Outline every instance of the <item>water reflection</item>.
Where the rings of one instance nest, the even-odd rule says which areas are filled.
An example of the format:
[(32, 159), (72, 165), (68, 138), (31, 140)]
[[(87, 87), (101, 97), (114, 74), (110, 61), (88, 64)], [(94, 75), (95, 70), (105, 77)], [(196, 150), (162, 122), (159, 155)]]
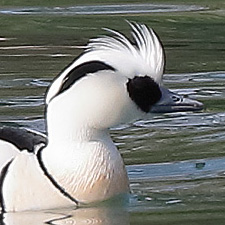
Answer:
[(58, 210), (54, 210), (42, 212), (31, 212), (11, 213), (7, 213), (3, 215), (4, 219), (4, 225), (29, 225), (33, 224), (37, 225), (46, 224), (68, 224), (85, 225), (89, 224), (98, 225), (129, 225), (129, 213), (125, 209), (118, 207), (93, 207), (91, 208), (82, 208), (71, 210), (72, 209)]
[(215, 178), (224, 177), (225, 167), (225, 156), (220, 158), (204, 159), (195, 160), (191, 160), (174, 162), (151, 164), (131, 165), (127, 166), (127, 170), (131, 181), (134, 180), (157, 180), (161, 181), (170, 180), (193, 180), (211, 178)]

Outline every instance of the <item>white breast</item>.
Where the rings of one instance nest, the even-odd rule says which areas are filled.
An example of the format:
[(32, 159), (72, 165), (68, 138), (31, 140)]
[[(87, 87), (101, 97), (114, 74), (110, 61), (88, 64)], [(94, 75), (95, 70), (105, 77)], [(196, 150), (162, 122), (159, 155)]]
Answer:
[(126, 170), (120, 154), (113, 144), (96, 141), (89, 141), (91, 142), (82, 143), (71, 146), (70, 145), (63, 145), (59, 151), (60, 146), (56, 146), (58, 150), (57, 157), (48, 157), (49, 151), (43, 152), (43, 160), (47, 167), (50, 174), (54, 174), (55, 179), (70, 195), (81, 203), (89, 203), (106, 200), (117, 195), (129, 192), (129, 183)]
[(65, 197), (53, 186), (49, 180), (44, 174), (40, 167), (38, 162), (36, 156), (23, 150), (15, 159), (11, 164), (4, 180), (2, 189), (2, 193), (4, 197), (4, 205), (6, 211), (13, 211), (36, 210), (54, 208), (60, 207), (64, 207), (72, 204), (69, 199)]

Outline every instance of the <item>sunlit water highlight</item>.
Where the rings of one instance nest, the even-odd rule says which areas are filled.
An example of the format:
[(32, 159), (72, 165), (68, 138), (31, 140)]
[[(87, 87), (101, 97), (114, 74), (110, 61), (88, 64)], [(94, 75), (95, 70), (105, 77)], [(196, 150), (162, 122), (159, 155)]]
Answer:
[(149, 4), (116, 4), (114, 5), (99, 5), (83, 6), (61, 7), (40, 7), (20, 8), (4, 9), (0, 10), (0, 13), (4, 14), (25, 15), (33, 15), (42, 14), (47, 15), (51, 14), (64, 15), (85, 15), (114, 14), (118, 14), (139, 13), (137, 14), (144, 13), (176, 12), (189, 11), (197, 11), (207, 9), (201, 6), (189, 5), (181, 5)]

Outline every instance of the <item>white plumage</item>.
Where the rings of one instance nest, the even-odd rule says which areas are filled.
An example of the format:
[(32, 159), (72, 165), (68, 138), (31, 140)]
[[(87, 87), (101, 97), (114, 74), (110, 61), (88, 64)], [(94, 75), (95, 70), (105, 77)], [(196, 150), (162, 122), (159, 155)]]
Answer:
[[(92, 39), (87, 47), (87, 51), (90, 51), (90, 56), (95, 50), (100, 60), (105, 60), (118, 69), (121, 73), (130, 78), (133, 78), (133, 76), (147, 75), (152, 77), (156, 82), (160, 83), (162, 78), (164, 67), (164, 55), (162, 46), (159, 40), (153, 30), (149, 28), (142, 24), (130, 23), (129, 24), (131, 27), (132, 31), (131, 33), (133, 38), (134, 44), (123, 35), (116, 31), (108, 29), (107, 30), (116, 36), (107, 36), (100, 38)], [(115, 54), (113, 58), (109, 56)], [(85, 55), (88, 57), (88, 54)], [(103, 57), (100, 56), (103, 55)]]
[(159, 40), (153, 30), (148, 28), (144, 25), (135, 23), (128, 23), (131, 27), (132, 31), (131, 33), (134, 40), (135, 45), (124, 35), (116, 31), (109, 29), (105, 29), (110, 32), (114, 36), (105, 36), (97, 38), (91, 39), (85, 49), (85, 54), (83, 54), (77, 59), (67, 68), (66, 68), (54, 82), (51, 86), (46, 97), (46, 103), (48, 104), (60, 87), (64, 78), (72, 69), (81, 64), (89, 61), (98, 60), (102, 62), (105, 62), (115, 68), (124, 77), (128, 78), (132, 78), (135, 76), (143, 76), (147, 75), (152, 77), (157, 83), (161, 83), (164, 67), (164, 54), (162, 46)]
[(193, 110), (200, 109), (203, 105), (195, 101), (190, 101), (182, 106), (182, 101), (177, 102), (172, 99), (174, 94), (162, 87), (161, 83), (164, 66), (164, 55), (162, 46), (155, 33), (144, 25), (134, 23), (130, 23), (133, 42), (117, 31), (109, 30), (113, 36), (107, 36), (91, 39), (84, 52), (54, 80), (47, 93), (46, 100), (47, 145), (36, 152), (20, 151), (11, 153), (3, 161), (1, 167), (5, 166), (2, 170), (0, 186), (0, 198), (3, 211), (15, 211), (34, 210), (70, 206), (78, 204), (87, 204), (106, 200), (116, 196), (129, 193), (129, 182), (124, 164), (119, 152), (110, 137), (109, 128), (116, 125), (129, 122), (141, 118), (152, 110), (157, 112), (157, 106), (162, 111), (177, 111), (176, 106), (180, 106), (179, 110)]

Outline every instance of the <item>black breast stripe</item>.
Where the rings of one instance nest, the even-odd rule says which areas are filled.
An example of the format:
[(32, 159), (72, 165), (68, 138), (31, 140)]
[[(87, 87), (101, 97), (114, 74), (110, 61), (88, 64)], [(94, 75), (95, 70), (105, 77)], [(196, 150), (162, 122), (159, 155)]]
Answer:
[(60, 89), (59, 90), (57, 94), (58, 95), (60, 94), (71, 87), (76, 81), (85, 76), (88, 74), (97, 72), (103, 70), (110, 70), (115, 71), (115, 69), (109, 65), (105, 64), (104, 62), (98, 61), (90, 61), (81, 64), (74, 68), (68, 73), (64, 79)]
[(66, 192), (64, 188), (60, 186), (50, 173), (47, 170), (47, 169), (44, 164), (42, 160), (42, 155), (41, 157), (42, 151), (42, 149), (40, 149), (37, 154), (37, 158), (40, 166), (44, 173), (44, 174), (51, 182), (55, 187), (56, 188), (66, 197), (76, 204), (77, 205), (80, 203), (74, 198), (67, 192)]
[(5, 211), (5, 206), (3, 192), (3, 186), (4, 180), (8, 171), (9, 167), (13, 160), (12, 160), (8, 162), (2, 170), (1, 172), (0, 179), (0, 203), (2, 211), (3, 214)]

